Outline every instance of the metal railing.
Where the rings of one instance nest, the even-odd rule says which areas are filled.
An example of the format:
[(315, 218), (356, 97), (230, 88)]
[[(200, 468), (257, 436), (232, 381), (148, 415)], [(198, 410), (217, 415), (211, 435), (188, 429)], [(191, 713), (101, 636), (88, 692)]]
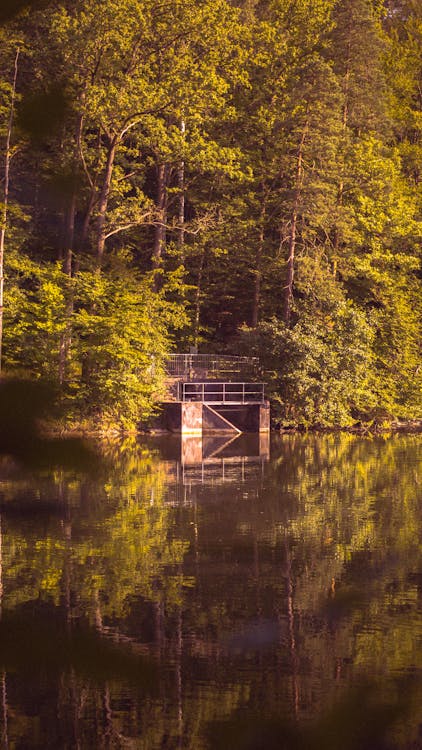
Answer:
[(256, 372), (258, 368), (258, 359), (255, 357), (245, 357), (228, 355), (206, 354), (171, 354), (167, 356), (166, 369), (169, 376), (191, 379), (198, 378), (206, 379), (209, 378), (222, 378), (230, 376)]
[(227, 382), (183, 382), (178, 384), (178, 401), (193, 401), (218, 404), (236, 404), (261, 403), (265, 401), (264, 388), (265, 383)]

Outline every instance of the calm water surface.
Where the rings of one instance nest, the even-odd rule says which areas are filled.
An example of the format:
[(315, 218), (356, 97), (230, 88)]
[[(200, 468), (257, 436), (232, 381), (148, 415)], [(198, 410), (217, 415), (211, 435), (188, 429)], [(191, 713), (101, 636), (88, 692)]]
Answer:
[(169, 438), (105, 446), (90, 470), (81, 470), (75, 462), (25, 471), (4, 457), (0, 466), (1, 549), (0, 692), (1, 738), (2, 748), (84, 748), (268, 750), (276, 749), (383, 750), (422, 748), (422, 706), (421, 435), (366, 438), (343, 435), (273, 436), (271, 444), (259, 437), (181, 441)]

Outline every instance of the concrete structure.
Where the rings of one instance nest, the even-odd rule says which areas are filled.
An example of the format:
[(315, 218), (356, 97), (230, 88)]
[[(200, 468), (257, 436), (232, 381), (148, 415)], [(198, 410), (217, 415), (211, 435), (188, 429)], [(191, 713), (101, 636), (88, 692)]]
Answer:
[(204, 433), (224, 433), (239, 434), (243, 432), (267, 432), (270, 428), (270, 409), (269, 402), (237, 404), (215, 404), (211, 406), (203, 402), (187, 402), (176, 401), (162, 403), (161, 428), (184, 435), (200, 436)]
[[(168, 384), (169, 400), (162, 404), (162, 411), (160, 426), (164, 429), (187, 436), (200, 436), (205, 433), (210, 434), (226, 433), (234, 435), (244, 432), (268, 432), (270, 428), (270, 408), (269, 401), (265, 399), (263, 383), (238, 380), (248, 366), (251, 372), (251, 361), (256, 369), (256, 360), (232, 357), (220, 357), (216, 355), (197, 355), (173, 355), (170, 363)], [(224, 371), (227, 377), (227, 367), (237, 380), (219, 379), (219, 375)]]

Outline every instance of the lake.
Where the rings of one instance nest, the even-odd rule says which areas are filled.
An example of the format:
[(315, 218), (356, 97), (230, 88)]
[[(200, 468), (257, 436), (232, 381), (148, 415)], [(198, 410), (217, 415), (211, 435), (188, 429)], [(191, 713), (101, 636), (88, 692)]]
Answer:
[(99, 748), (223, 750), (385, 750), (422, 748), (422, 508), (421, 435), (370, 437), (341, 434), (299, 435), (245, 436), (180, 439), (168, 436), (94, 446), (88, 460), (64, 457), (24, 467), (3, 456), (0, 471), (1, 542), (0, 703), (2, 748)]

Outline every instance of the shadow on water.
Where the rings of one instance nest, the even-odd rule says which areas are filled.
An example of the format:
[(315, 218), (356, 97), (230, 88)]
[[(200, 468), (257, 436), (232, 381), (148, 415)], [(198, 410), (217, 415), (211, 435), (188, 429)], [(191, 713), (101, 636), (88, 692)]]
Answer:
[(46, 518), (53, 517), (63, 519), (67, 517), (68, 513), (68, 508), (66, 503), (58, 499), (46, 500), (42, 500), (34, 493), (16, 493), (11, 501), (4, 501), (0, 499), (0, 513), (2, 517), (16, 520), (23, 519), (33, 519), (35, 524)]
[(108, 680), (118, 680), (142, 688), (148, 692), (153, 692), (157, 685), (157, 671), (146, 657), (133, 652), (130, 646), (113, 642), (88, 624), (79, 623), (69, 628), (64, 618), (58, 617), (56, 609), (52, 606), (31, 603), (20, 607), (12, 613), (6, 613), (0, 623), (0, 668), (9, 671), (19, 671), (23, 678), (42, 674), (51, 677), (73, 670), (78, 675), (98, 683), (102, 683)]
[[(322, 712), (318, 719), (306, 725), (272, 716), (268, 718), (249, 712), (239, 711), (228, 720), (210, 723), (207, 732), (209, 750), (310, 750), (375, 750), (391, 750), (396, 747), (392, 739), (391, 733), (394, 726), (398, 721), (406, 719), (412, 709), (412, 698), (420, 692), (422, 685), (422, 678), (420, 674), (381, 682), (368, 680), (357, 687), (352, 688), (327, 711)], [(414, 750), (420, 748), (422, 744), (417, 741), (409, 746)]]
[(0, 382), (0, 455), (8, 455), (25, 468), (41, 470), (57, 467), (82, 471), (93, 471), (98, 465), (98, 457), (87, 445), (84, 441), (78, 438), (46, 438), (42, 433), (40, 425), (44, 421), (57, 415), (55, 388), (48, 383), (14, 379), (5, 379)]

